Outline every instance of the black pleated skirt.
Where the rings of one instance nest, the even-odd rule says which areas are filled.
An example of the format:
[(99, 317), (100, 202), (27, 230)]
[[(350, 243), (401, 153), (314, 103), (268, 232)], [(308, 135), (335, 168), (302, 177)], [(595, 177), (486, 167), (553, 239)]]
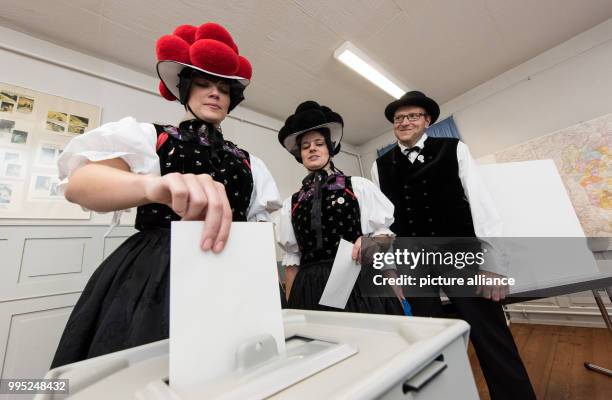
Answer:
[(169, 300), (170, 230), (161, 228), (139, 232), (129, 238), (100, 265), (91, 277), (73, 310), (69, 318), (51, 366), (52, 368), (136, 346), (168, 338), (169, 328)]
[(333, 263), (333, 260), (325, 260), (301, 265), (292, 285), (287, 307), (297, 309), (329, 311), (341, 311), (361, 313), (404, 315), (402, 305), (390, 290), (388, 297), (367, 297), (362, 294), (358, 279), (350, 295), (346, 306), (344, 310), (318, 304), (330, 274)]

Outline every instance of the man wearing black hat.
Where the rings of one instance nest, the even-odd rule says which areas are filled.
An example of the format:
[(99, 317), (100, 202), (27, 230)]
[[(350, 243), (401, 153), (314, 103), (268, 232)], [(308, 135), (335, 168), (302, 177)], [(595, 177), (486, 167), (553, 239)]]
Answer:
[[(395, 221), (390, 229), (399, 237), (467, 237), (490, 238), (501, 236), (501, 222), (491, 198), (477, 174), (476, 166), (466, 145), (457, 139), (428, 137), (425, 130), (439, 118), (440, 108), (436, 102), (419, 91), (410, 91), (386, 107), (385, 116), (393, 125), (398, 144), (374, 162), (371, 173), (372, 179), (395, 206)], [(492, 399), (535, 399), (534, 392), (510, 331), (507, 326), (499, 300), (507, 295), (507, 287), (503, 286), (480, 287), (474, 296), (467, 297), (448, 294), (460, 317), (471, 325), (471, 338), (485, 376)], [(409, 298), (414, 316), (442, 316), (441, 299), (437, 295), (433, 297)], [(491, 272), (481, 271), (485, 275), (498, 276)]]

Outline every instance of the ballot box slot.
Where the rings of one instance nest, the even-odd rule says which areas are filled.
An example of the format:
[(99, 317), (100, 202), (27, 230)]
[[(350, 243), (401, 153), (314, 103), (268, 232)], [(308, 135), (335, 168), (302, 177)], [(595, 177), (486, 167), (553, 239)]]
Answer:
[(295, 341), (295, 342), (302, 343), (310, 342), (318, 339), (314, 339), (306, 336), (298, 335), (293, 335), (285, 339), (286, 343), (287, 343)]
[(414, 376), (404, 382), (403, 387), (403, 393), (406, 394), (410, 392), (417, 392), (424, 388), (429, 383), (442, 373), (447, 367), (447, 365), (444, 361), (444, 357), (442, 353), (439, 356), (421, 370)]
[(305, 336), (299, 335), (293, 335), (285, 339), (285, 347), (287, 351), (308, 343), (316, 339), (313, 339)]
[[(236, 354), (237, 366), (234, 372), (209, 382), (203, 383), (198, 395), (202, 398), (220, 398), (227, 400), (250, 398), (265, 398), (272, 395), (356, 354), (358, 349), (340, 340), (331, 340), (327, 338), (306, 336), (302, 334), (295, 334), (285, 339), (286, 345), (286, 353), (280, 355), (276, 350), (275, 339), (270, 335), (259, 335), (248, 340), (238, 347)], [(149, 385), (143, 390), (136, 393), (138, 399), (159, 400), (158, 393), (172, 391), (167, 376), (154, 385)]]

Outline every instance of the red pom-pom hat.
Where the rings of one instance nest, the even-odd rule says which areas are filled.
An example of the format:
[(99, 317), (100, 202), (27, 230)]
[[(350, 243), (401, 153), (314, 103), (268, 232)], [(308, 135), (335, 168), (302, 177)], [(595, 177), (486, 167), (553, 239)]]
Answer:
[(182, 25), (176, 28), (173, 34), (163, 36), (156, 42), (157, 72), (161, 80), (160, 91), (163, 97), (169, 100), (173, 97), (177, 100), (180, 96), (178, 87), (179, 81), (179, 73), (186, 67), (208, 74), (238, 81), (245, 87), (249, 84), (252, 74), (252, 67), (248, 60), (239, 54), (238, 48), (227, 30), (217, 23), (206, 23), (198, 27), (187, 25)]

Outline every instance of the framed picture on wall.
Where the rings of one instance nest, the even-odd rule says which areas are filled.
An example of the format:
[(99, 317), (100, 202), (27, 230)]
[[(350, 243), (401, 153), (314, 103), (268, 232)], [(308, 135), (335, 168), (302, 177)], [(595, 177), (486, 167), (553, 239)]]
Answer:
[(0, 218), (39, 219), (90, 219), (90, 212), (83, 211), (81, 207), (66, 201), (61, 190), (56, 163), (67, 143), (74, 137), (100, 125), (101, 107), (4, 83), (0, 83)]

